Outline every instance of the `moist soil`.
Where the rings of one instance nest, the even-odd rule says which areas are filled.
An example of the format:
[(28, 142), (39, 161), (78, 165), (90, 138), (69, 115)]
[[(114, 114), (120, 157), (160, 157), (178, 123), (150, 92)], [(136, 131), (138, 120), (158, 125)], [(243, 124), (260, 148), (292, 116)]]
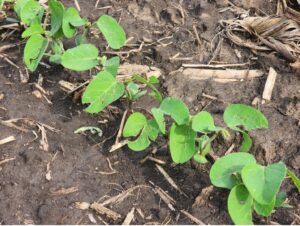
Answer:
[[(27, 132), (0, 124), (0, 139), (15, 135), (16, 141), (0, 146), (0, 162), (5, 159), (14, 159), (0, 165), (0, 224), (121, 224), (132, 207), (136, 209), (132, 224), (196, 224), (180, 211), (185, 210), (206, 224), (232, 224), (227, 212), (227, 201), (228, 191), (216, 188), (205, 198), (203, 203), (195, 203), (196, 198), (210, 185), (208, 174), (211, 164), (200, 166), (192, 162), (182, 165), (172, 164), (164, 139), (160, 139), (145, 152), (135, 153), (125, 147), (109, 154), (110, 147), (114, 144), (124, 110), (124, 104), (121, 100), (100, 114), (91, 115), (84, 112), (84, 108), (76, 98), (69, 96), (59, 88), (58, 81), (63, 80), (79, 84), (89, 78), (90, 74), (79, 74), (65, 70), (59, 66), (52, 65), (49, 69), (46, 64), (40, 66), (36, 73), (30, 74), (28, 83), (21, 83), (19, 70), (1, 58), (0, 63), (0, 94), (4, 94), (0, 101), (0, 120), (27, 118), (50, 126), (60, 131), (45, 130), (49, 146), (48, 151), (43, 150), (41, 143), (42, 132), (33, 125), (18, 123), (21, 128), (28, 128)], [(140, 49), (122, 56), (123, 62), (154, 66), (162, 70), (160, 90), (166, 94), (178, 97), (186, 102), (192, 113), (205, 109), (214, 115), (217, 124), (222, 125), (222, 115), (226, 106), (230, 103), (240, 103), (251, 104), (255, 97), (261, 97), (270, 65), (277, 70), (278, 74), (271, 102), (258, 106), (269, 120), (270, 128), (251, 133), (254, 143), (252, 150), (260, 163), (265, 164), (282, 161), (299, 176), (300, 156), (300, 128), (300, 78), (298, 73), (290, 69), (287, 62), (276, 54), (255, 54), (247, 49), (236, 46), (225, 38), (219, 53), (214, 57), (214, 50), (218, 42), (216, 36), (220, 30), (218, 22), (223, 19), (236, 18), (234, 12), (221, 10), (229, 6), (226, 0), (207, 0), (171, 1), (161, 0), (127, 1), (100, 1), (95, 9), (96, 1), (78, 0), (83, 15), (94, 22), (102, 14), (109, 14), (119, 19), (131, 40), (125, 50)], [(221, 63), (239, 63), (250, 62), (245, 69), (259, 69), (265, 72), (263, 77), (231, 83), (218, 83), (212, 80), (192, 80), (182, 76), (180, 72), (172, 73), (180, 68), (183, 63), (198, 63), (207, 64), (212, 58)], [(280, 190), (287, 192), (291, 209), (280, 208), (268, 219), (254, 216), (254, 223), (259, 224), (273, 223), (286, 224), (299, 224), (300, 211), (299, 206), (300, 195), (290, 181), (286, 181)], [(100, 203), (135, 186), (139, 186), (129, 196), (119, 202), (106, 206), (121, 215), (120, 220), (113, 220), (104, 215), (98, 215), (91, 210), (76, 209), (76, 202)], [(164, 168), (184, 193), (177, 192), (159, 172), (154, 162), (148, 161), (143, 164), (139, 162), (155, 148), (158, 150), (156, 157), (167, 162)], [(272, 1), (255, 0), (233, 1), (238, 6), (251, 12), (255, 6), (261, 12), (271, 15), (276, 13), (276, 3)], [(235, 144), (233, 151), (237, 151), (241, 138), (234, 133), (230, 141), (217, 140), (213, 148), (217, 156), (225, 153), (231, 145)], [(26, 75), (22, 59), (23, 43), (12, 49), (4, 52), (9, 59), (19, 66), (22, 73)], [(161, 188), (176, 200), (175, 211), (171, 210), (153, 190), (153, 184)], [(73, 133), (82, 126), (95, 126), (103, 129), (103, 137), (87, 133), (83, 135)], [(16, 32), (1, 42), (0, 46), (20, 42), (20, 32)], [(150, 109), (155, 103), (146, 97), (136, 103), (136, 107)], [(101, 37), (97, 38), (93, 36), (91, 40), (105, 53), (106, 47)], [(37, 81), (45, 91), (45, 97), (38, 98), (34, 93)], [(201, 43), (196, 39), (193, 25), (197, 30)], [(73, 1), (63, 1), (66, 6), (73, 6)], [(57, 192), (70, 188), (74, 190), (61, 194)], [(212, 100), (203, 96), (203, 93), (217, 98)], [(144, 47), (138, 49), (143, 41)], [(2, 34), (8, 31), (0, 30)]]

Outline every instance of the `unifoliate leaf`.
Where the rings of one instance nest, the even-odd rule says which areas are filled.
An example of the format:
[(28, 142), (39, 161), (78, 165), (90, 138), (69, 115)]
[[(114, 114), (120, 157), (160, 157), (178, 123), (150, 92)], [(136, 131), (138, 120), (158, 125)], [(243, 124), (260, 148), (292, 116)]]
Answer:
[(210, 137), (206, 136), (208, 135), (204, 135), (200, 137), (199, 143), (199, 147), (201, 155), (205, 157), (212, 149), (211, 144)]
[(194, 158), (195, 161), (201, 164), (205, 164), (209, 161), (205, 158), (205, 156), (200, 155), (197, 153), (196, 153), (193, 158)]
[(65, 68), (77, 71), (83, 71), (91, 69), (97, 65), (98, 63), (98, 56), (99, 52), (97, 48), (94, 45), (90, 44), (83, 44), (76, 47), (67, 50), (62, 56), (62, 64)]
[(86, 35), (87, 34), (78, 34), (77, 36), (76, 34), (75, 41), (76, 46), (78, 46), (82, 44), (87, 44), (89, 43), (87, 38)]
[(276, 195), (275, 206), (276, 207), (281, 207), (285, 202), (287, 198), (287, 193), (285, 192), (280, 192)]
[(207, 111), (204, 111), (200, 112), (196, 115), (193, 118), (192, 123), (192, 127), (194, 131), (204, 133), (214, 132), (215, 130), (214, 120), (210, 113), (206, 112)]
[(155, 120), (151, 119), (152, 120), (148, 120), (147, 125), (145, 129), (145, 133), (146, 132), (148, 136), (151, 141), (155, 141), (157, 138), (159, 133), (159, 129), (157, 124)]
[(243, 153), (241, 152), (239, 153), (234, 153), (226, 155), (225, 156), (218, 159), (213, 165), (210, 171), (210, 179), (213, 185), (217, 187), (232, 189), (233, 187), (237, 185), (238, 181), (236, 175), (236, 174), (241, 172), (244, 166), (256, 163), (256, 161), (253, 155), (247, 153)]
[(44, 30), (43, 28), (37, 19), (36, 19), (31, 23), (30, 27), (27, 28), (22, 34), (22, 38), (26, 38), (31, 36), (33, 35), (40, 34), (44, 34)]
[(242, 126), (248, 131), (255, 129), (264, 128), (268, 128), (268, 121), (264, 115), (259, 111), (252, 107), (246, 105), (240, 104), (232, 104), (227, 107), (224, 113), (224, 120), (228, 127), (235, 129), (239, 126)]
[(41, 35), (37, 34), (39, 35), (34, 35), (29, 38), (25, 46), (24, 51), (24, 61), (28, 69), (33, 72), (34, 71), (35, 71), (48, 46), (48, 40)]
[(30, 1), (28, 0), (17, 0), (15, 4), (14, 9), (15, 13), (17, 14), (20, 19), (21, 17), (21, 12), (23, 8), (27, 3), (28, 2)]
[(278, 192), (282, 182), (284, 179), (287, 170), (284, 164), (280, 162), (280, 163), (273, 164), (265, 167), (257, 164), (251, 164), (244, 167), (241, 174), (243, 182), (247, 188), (253, 198), (260, 204), (265, 205), (269, 205), (273, 200)]
[(146, 131), (145, 133), (145, 129), (143, 129), (139, 137), (134, 141), (130, 141), (128, 142), (128, 146), (131, 150), (136, 151), (142, 151), (146, 149), (151, 143), (148, 137)]
[(21, 8), (20, 17), (22, 22), (27, 25), (30, 25), (35, 18), (42, 12), (43, 12), (43, 7), (37, 2), (39, 1), (34, 0), (30, 0)]
[(51, 12), (51, 32), (50, 30), (51, 35), (53, 35), (59, 31), (62, 26), (63, 16), (64, 18), (64, 12), (65, 10), (63, 5), (60, 1), (54, 0), (49, 0), (48, 4), (50, 12)]
[(158, 78), (154, 76), (150, 76), (148, 80), (150, 82), (148, 83), (155, 84), (159, 84), (159, 79)]
[(271, 215), (275, 205), (275, 200), (276, 200), (275, 196), (273, 200), (272, 200), (270, 204), (265, 205), (261, 204), (254, 200), (254, 208), (257, 214), (261, 215), (262, 216), (267, 217)]
[(240, 133), (241, 131), (243, 137), (243, 141), (242, 144), (240, 148), (240, 152), (249, 152), (250, 148), (251, 150), (252, 144), (253, 143), (251, 138), (248, 134), (247, 132), (240, 130)]
[(97, 23), (96, 23), (99, 29), (102, 33), (108, 44), (112, 49), (120, 49), (125, 43), (126, 39), (126, 35), (124, 30), (123, 29), (115, 19), (110, 16), (106, 15), (102, 15), (98, 20)]
[(223, 127), (220, 131), (222, 136), (225, 140), (229, 140), (231, 136), (229, 131), (227, 129), (223, 129)]
[(93, 79), (87, 87), (83, 95), (82, 99), (82, 103), (85, 104), (90, 104), (90, 105), (86, 110), (87, 112), (92, 113), (97, 113), (101, 111), (110, 104), (119, 99), (124, 93), (124, 85), (118, 81), (109, 73), (105, 71), (102, 71)]
[(65, 11), (62, 22), (62, 29), (64, 34), (67, 38), (71, 38), (76, 35), (76, 31), (75, 27), (79, 27), (84, 25), (88, 22), (87, 21), (81, 18), (78, 11), (73, 7), (70, 7)]
[(55, 55), (62, 55), (64, 51), (64, 47), (62, 41), (60, 40), (53, 40), (51, 47), (52, 50)]
[(139, 134), (143, 128), (147, 125), (147, 121), (146, 117), (142, 114), (138, 112), (134, 112), (136, 113), (131, 114), (129, 118), (128, 118), (123, 130), (123, 135), (125, 138), (139, 135)]
[(164, 134), (166, 134), (166, 125), (164, 117), (164, 113), (158, 108), (152, 108), (151, 111), (156, 122), (158, 126), (160, 131)]
[(162, 102), (162, 98), (163, 99), (161, 94), (154, 86), (154, 85), (144, 78), (142, 76), (138, 75), (134, 75), (133, 74), (132, 79), (139, 82), (143, 84), (145, 84), (153, 90), (149, 93), (149, 96), (153, 97), (153, 98), (159, 102)]
[(244, 185), (236, 185), (231, 191), (228, 198), (228, 210), (231, 218), (233, 222), (237, 225), (251, 225), (253, 224), (252, 219), (252, 210), (253, 200), (251, 196)]
[(195, 145), (196, 133), (197, 132), (193, 131), (191, 127), (186, 125), (178, 125), (174, 122), (170, 130), (169, 141), (170, 148), (172, 160), (176, 163), (181, 164), (179, 163), (184, 163), (188, 161), (195, 155), (196, 151)]
[(57, 64), (61, 64), (61, 55), (52, 55), (49, 57), (49, 61), (52, 63)]
[(287, 173), (289, 177), (290, 177), (297, 188), (300, 193), (300, 180), (293, 171), (289, 170), (288, 169)]
[(104, 66), (104, 70), (108, 71), (112, 76), (116, 77), (117, 75), (118, 70), (120, 63), (120, 59), (117, 55), (116, 57), (113, 57), (105, 61), (104, 65), (102, 66)]
[(131, 150), (136, 151), (141, 151), (145, 150), (149, 146), (151, 142), (149, 140), (154, 141), (157, 139), (158, 133), (158, 129), (157, 125), (154, 120), (147, 120), (145, 116), (143, 114), (136, 112), (138, 113), (133, 113), (128, 119), (124, 127), (123, 134), (124, 137), (129, 137), (133, 136), (134, 137), (138, 135), (140, 136), (136, 139), (136, 140), (128, 142), (128, 146)]
[(160, 106), (160, 110), (165, 114), (170, 115), (175, 121), (178, 125), (183, 125), (188, 123), (189, 119), (189, 111), (186, 105), (180, 100), (176, 98), (172, 97), (166, 97), (162, 102)]

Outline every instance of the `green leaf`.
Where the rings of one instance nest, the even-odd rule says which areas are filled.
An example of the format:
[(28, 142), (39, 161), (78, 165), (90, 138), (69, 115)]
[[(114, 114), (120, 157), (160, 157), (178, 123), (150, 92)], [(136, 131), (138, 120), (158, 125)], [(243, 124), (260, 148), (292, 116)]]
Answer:
[(102, 66), (104, 66), (104, 70), (108, 71), (112, 76), (116, 77), (117, 75), (118, 70), (120, 63), (120, 59), (117, 55), (116, 57), (113, 57), (108, 60), (106, 60), (105, 64)]
[(87, 87), (84, 93), (82, 99), (82, 103), (84, 104), (88, 104), (89, 102), (90, 106), (86, 109), (87, 112), (92, 113), (97, 113), (101, 111), (110, 104), (122, 97), (125, 89), (123, 84), (119, 82), (109, 73), (105, 71), (102, 71), (93, 79)]
[(159, 84), (159, 79), (158, 78), (154, 76), (150, 76), (148, 80), (150, 82), (148, 83), (155, 84)]
[(282, 162), (274, 164), (265, 167), (257, 164), (251, 164), (244, 167), (241, 174), (242, 175), (242, 179), (245, 185), (253, 198), (260, 204), (267, 205), (271, 203), (275, 197), (278, 192), (286, 174), (287, 168)]
[(143, 130), (138, 138), (134, 141), (130, 141), (128, 142), (128, 146), (131, 150), (136, 151), (142, 151), (146, 149), (151, 143), (147, 135), (147, 134), (144, 129)]
[(65, 10), (63, 5), (60, 1), (54, 0), (49, 0), (48, 4), (50, 12), (51, 12), (51, 32), (50, 30), (51, 35), (53, 35), (59, 31), (62, 26), (62, 23), (64, 15)]
[(189, 111), (186, 105), (180, 100), (176, 98), (172, 97), (169, 97), (164, 99), (160, 106), (160, 110), (165, 114), (170, 115), (175, 121), (178, 125), (183, 125), (188, 123), (189, 119)]
[(88, 44), (89, 43), (87, 38), (86, 35), (87, 34), (78, 34), (75, 38), (75, 42), (77, 47), (78, 46), (82, 44)]
[(195, 161), (201, 164), (206, 164), (208, 161), (204, 156), (200, 155), (197, 153), (196, 153), (193, 158), (194, 158)]
[(200, 151), (201, 155), (205, 157), (212, 149), (211, 144), (210, 137), (206, 136), (208, 135), (204, 135), (200, 137), (199, 144)]
[(130, 141), (128, 142), (128, 146), (131, 150), (136, 151), (142, 151), (146, 149), (151, 144), (150, 140), (154, 141), (157, 139), (158, 133), (158, 129), (157, 125), (154, 120), (147, 120), (145, 116), (143, 114), (136, 112), (131, 115), (128, 119), (124, 127), (123, 132), (123, 136), (127, 138), (128, 137), (135, 137), (139, 135), (139, 137), (134, 141)]
[(295, 173), (290, 170), (288, 170), (287, 173), (289, 177), (290, 177), (297, 188), (300, 193), (300, 181), (298, 177), (294, 174)]
[(43, 7), (36, 1), (34, 0), (30, 0), (21, 8), (20, 15), (21, 15), (20, 17), (22, 22), (27, 25), (30, 25), (35, 18), (43, 11)]
[(119, 49), (124, 46), (124, 45), (126, 41), (126, 35), (124, 30), (123, 29), (116, 20), (112, 17), (107, 15), (104, 15), (100, 17), (97, 22), (97, 25), (99, 29), (102, 33), (108, 43), (109, 46), (113, 49)]
[(61, 64), (61, 55), (52, 55), (49, 57), (49, 61), (52, 63), (57, 64)]
[(178, 125), (174, 122), (170, 130), (169, 144), (170, 146), (171, 156), (174, 162), (180, 164), (180, 163), (184, 163), (188, 161), (195, 155), (196, 151), (195, 146), (196, 132), (192, 130), (193, 129), (189, 126), (185, 125)]
[(207, 111), (204, 111), (200, 112), (196, 115), (193, 118), (192, 123), (192, 127), (194, 131), (204, 133), (214, 132), (215, 130), (214, 120), (210, 113), (206, 112)]
[(276, 207), (281, 207), (283, 205), (287, 198), (287, 193), (285, 192), (280, 192), (276, 195), (275, 206)]
[(98, 56), (99, 52), (97, 48), (93, 45), (91, 44), (83, 44), (76, 47), (67, 50), (62, 56), (62, 64), (65, 68), (77, 71), (83, 71), (91, 69), (95, 67), (98, 63)]
[(256, 163), (256, 161), (253, 155), (246, 153), (238, 152), (240, 153), (234, 153), (226, 155), (225, 156), (218, 159), (213, 165), (210, 171), (210, 179), (213, 185), (217, 187), (232, 189), (233, 187), (237, 185), (238, 181), (236, 175), (236, 174), (241, 172), (244, 166)]
[(251, 225), (253, 224), (252, 219), (252, 210), (253, 200), (251, 196), (244, 185), (236, 185), (231, 191), (228, 198), (228, 210), (231, 217), (231, 218), (236, 225)]
[(65, 11), (62, 22), (62, 29), (64, 34), (67, 38), (71, 38), (75, 36), (76, 32), (76, 31), (75, 27), (79, 27), (84, 25), (88, 22), (87, 21), (81, 18), (78, 11), (73, 7), (70, 7)]
[(21, 12), (23, 8), (27, 3), (28, 2), (30, 1), (28, 0), (17, 0), (15, 4), (14, 9), (15, 13), (17, 14), (20, 19), (21, 17)]
[(134, 137), (140, 134), (141, 130), (147, 125), (147, 121), (146, 117), (142, 114), (138, 112), (134, 112), (136, 113), (131, 114), (129, 118), (128, 118), (123, 130), (123, 135), (125, 138), (130, 137)]
[(248, 134), (247, 132), (240, 130), (240, 133), (241, 131), (243, 137), (243, 141), (241, 146), (240, 148), (240, 152), (249, 152), (249, 151), (251, 148), (253, 143), (251, 138)]
[(240, 104), (233, 104), (229, 106), (225, 109), (224, 116), (224, 120), (228, 127), (229, 127), (236, 130), (237, 126), (242, 126), (248, 131), (255, 129), (264, 128), (268, 128), (268, 121), (264, 115), (260, 112), (254, 108), (246, 105)]
[(160, 131), (164, 134), (166, 134), (166, 125), (164, 117), (164, 114), (160, 109), (156, 108), (152, 108), (151, 111), (155, 120), (158, 125)]
[(39, 64), (39, 63), (43, 56), (48, 46), (48, 40), (42, 36), (38, 34), (39, 35), (34, 35), (29, 38), (25, 46), (24, 51), (24, 61), (28, 69), (33, 72), (34, 71), (35, 71)]
[(271, 215), (275, 205), (275, 200), (276, 200), (275, 196), (273, 200), (272, 200), (270, 204), (265, 205), (261, 204), (254, 200), (254, 208), (257, 214), (261, 215), (262, 216), (267, 217)]
[(44, 34), (44, 30), (43, 28), (37, 19), (35, 19), (30, 26), (30, 27), (27, 28), (22, 34), (22, 38), (26, 38), (31, 36), (33, 35), (40, 34)]

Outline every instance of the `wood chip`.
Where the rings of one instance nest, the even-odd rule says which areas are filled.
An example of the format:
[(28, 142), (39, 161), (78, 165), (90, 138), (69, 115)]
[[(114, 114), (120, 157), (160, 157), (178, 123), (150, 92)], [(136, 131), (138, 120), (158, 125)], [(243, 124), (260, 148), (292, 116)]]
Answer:
[(61, 79), (58, 83), (60, 87), (60, 88), (66, 92), (70, 92), (76, 89), (77, 87), (76, 85), (67, 81), (62, 80)]
[(114, 144), (111, 148), (109, 152), (113, 152), (120, 149), (126, 145), (127, 145), (129, 141), (127, 140), (122, 140), (124, 141), (120, 141), (119, 143)]
[(214, 69), (204, 69), (188, 68), (182, 71), (183, 75), (187, 77), (189, 79), (199, 80), (203, 80), (212, 79), (218, 82), (227, 82), (225, 81), (231, 82), (240, 81), (238, 80), (247, 79), (261, 77), (263, 74), (263, 72), (259, 70), (244, 70), (228, 69), (224, 70)]
[(272, 96), (273, 89), (276, 81), (277, 76), (277, 72), (271, 67), (269, 71), (268, 77), (266, 82), (262, 97), (263, 97), (264, 100), (270, 101)]
[(88, 216), (88, 217), (91, 222), (91, 223), (96, 224), (97, 224), (97, 221), (95, 219), (93, 214), (89, 213)]
[(207, 203), (209, 197), (213, 190), (213, 186), (209, 186), (207, 187), (202, 189), (201, 193), (198, 195), (193, 204), (193, 208), (202, 206), (206, 203)]
[(41, 99), (43, 97), (40, 91), (36, 90), (35, 89), (32, 93), (36, 98)]
[(61, 196), (71, 194), (80, 190), (79, 189), (78, 187), (71, 187), (69, 188), (63, 188), (59, 190), (52, 192), (50, 192), (50, 195), (53, 196)]
[(116, 221), (122, 218), (122, 216), (114, 211), (112, 211), (112, 210), (105, 207), (98, 203), (94, 202), (94, 203), (90, 205), (90, 208), (96, 211), (98, 214), (103, 215), (104, 215), (109, 218), (115, 221)]
[(86, 210), (90, 208), (90, 203), (86, 202), (75, 202), (74, 204), (75, 208), (83, 210)]
[(0, 140), (0, 145), (3, 145), (14, 141), (17, 139), (13, 136), (10, 136), (6, 138)]
[(135, 209), (134, 206), (130, 211), (130, 213), (129, 211), (125, 219), (122, 224), (123, 225), (130, 225), (133, 219), (134, 219), (134, 215)]

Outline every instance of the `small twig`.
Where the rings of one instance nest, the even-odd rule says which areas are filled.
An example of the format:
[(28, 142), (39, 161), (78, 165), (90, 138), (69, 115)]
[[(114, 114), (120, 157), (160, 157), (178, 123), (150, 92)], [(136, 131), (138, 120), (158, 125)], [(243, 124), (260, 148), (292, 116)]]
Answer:
[(224, 68), (225, 69), (231, 67), (240, 67), (247, 66), (250, 64), (248, 63), (240, 63), (238, 64), (220, 64), (216, 65), (204, 64), (182, 64), (182, 67), (189, 68), (207, 68), (216, 69), (220, 69)]
[(277, 76), (277, 72), (271, 67), (270, 68), (267, 80), (265, 84), (265, 86), (262, 97), (263, 97), (264, 100), (270, 101), (272, 96), (272, 94), (275, 84)]
[(123, 225), (130, 225), (132, 221), (134, 218), (134, 214), (135, 210), (134, 206), (128, 213), (125, 219), (122, 224)]
[(182, 194), (188, 198), (188, 197), (177, 185), (174, 181), (168, 174), (161, 166), (156, 164), (156, 166), (159, 171), (165, 178), (168, 182), (174, 189), (178, 191)]
[(118, 133), (116, 138), (115, 145), (119, 143), (120, 141), (121, 136), (122, 138), (122, 134), (126, 118), (128, 111), (129, 110), (125, 110), (125, 113), (124, 111), (123, 115), (120, 125)]
[(118, 143), (112, 146), (109, 152), (113, 152), (120, 149), (124, 146), (128, 144), (129, 140), (125, 140), (121, 141)]
[(15, 158), (11, 158), (0, 161), (0, 165), (4, 164), (11, 161), (15, 160), (17, 158), (13, 157)]
[(74, 0), (74, 2), (75, 6), (80, 13), (81, 9), (79, 4), (77, 0)]
[(13, 136), (10, 136), (6, 138), (0, 140), (0, 146), (14, 141), (17, 139)]
[(184, 210), (179, 211), (182, 213), (192, 221), (198, 225), (206, 225), (206, 224), (192, 215), (186, 211)]

